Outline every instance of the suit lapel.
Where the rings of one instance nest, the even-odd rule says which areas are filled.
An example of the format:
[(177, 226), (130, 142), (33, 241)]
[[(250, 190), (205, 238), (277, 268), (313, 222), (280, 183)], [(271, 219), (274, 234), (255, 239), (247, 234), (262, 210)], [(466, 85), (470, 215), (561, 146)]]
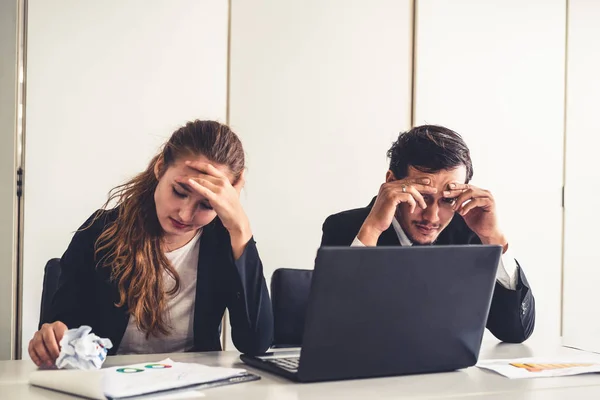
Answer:
[(400, 245), (400, 243), (397, 235), (392, 225), (387, 230), (382, 233), (378, 240), (377, 245), (378, 246), (396, 246)]

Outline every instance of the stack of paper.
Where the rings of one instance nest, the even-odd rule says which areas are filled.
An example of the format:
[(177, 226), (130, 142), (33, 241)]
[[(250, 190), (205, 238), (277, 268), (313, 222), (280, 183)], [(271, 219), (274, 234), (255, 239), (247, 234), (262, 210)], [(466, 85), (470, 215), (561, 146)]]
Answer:
[(480, 368), (491, 370), (511, 379), (536, 378), (539, 377), (557, 377), (600, 372), (600, 358), (596, 356), (581, 356), (577, 357), (533, 358), (486, 360), (479, 361), (476, 366)]
[(170, 359), (166, 359), (156, 363), (144, 363), (120, 367), (109, 368), (93, 371), (69, 370), (42, 370), (33, 372), (30, 377), (30, 384), (59, 391), (95, 399), (117, 399), (213, 383), (234, 383), (258, 379), (255, 375), (249, 374), (243, 369), (216, 367), (211, 367), (199, 364), (175, 362)]

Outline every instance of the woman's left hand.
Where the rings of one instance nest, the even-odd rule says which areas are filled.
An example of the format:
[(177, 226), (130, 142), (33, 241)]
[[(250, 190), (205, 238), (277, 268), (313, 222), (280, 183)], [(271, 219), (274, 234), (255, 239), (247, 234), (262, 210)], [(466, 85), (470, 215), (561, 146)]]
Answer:
[(227, 176), (221, 171), (212, 165), (206, 163), (186, 161), (186, 166), (199, 173), (193, 177), (183, 177), (176, 180), (186, 184), (203, 197), (207, 199), (211, 206), (217, 214), (224, 226), (229, 232), (231, 239), (232, 248), (235, 259), (238, 259), (242, 254), (246, 245), (252, 236), (249, 220), (239, 200), (241, 190), (245, 184), (244, 175), (244, 171), (236, 183), (232, 185)]

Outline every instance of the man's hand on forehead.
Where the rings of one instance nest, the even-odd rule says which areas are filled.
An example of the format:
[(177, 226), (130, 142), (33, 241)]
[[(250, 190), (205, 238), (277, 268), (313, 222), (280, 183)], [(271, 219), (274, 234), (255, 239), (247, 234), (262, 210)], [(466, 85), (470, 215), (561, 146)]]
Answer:
[[(448, 198), (456, 198), (460, 196), (467, 191), (474, 192), (472, 186), (468, 184), (456, 182), (451, 182), (447, 184), (442, 193), (443, 197)], [(478, 189), (479, 191), (482, 189)], [(465, 199), (468, 200), (470, 199)]]
[(457, 213), (462, 216), (468, 227), (476, 233), (484, 244), (501, 244), (506, 252), (508, 242), (498, 225), (495, 200), (491, 192), (470, 184), (455, 182), (450, 182), (442, 193), (443, 197), (448, 198), (454, 198), (453, 210)]

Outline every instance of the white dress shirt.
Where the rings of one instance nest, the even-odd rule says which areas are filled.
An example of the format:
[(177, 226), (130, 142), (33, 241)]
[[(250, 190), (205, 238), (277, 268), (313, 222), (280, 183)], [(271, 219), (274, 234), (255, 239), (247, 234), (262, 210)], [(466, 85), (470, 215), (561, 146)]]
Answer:
[[(518, 282), (518, 267), (514, 257), (513, 257), (509, 247), (505, 253), (501, 256), (497, 271), (496, 278), (501, 285), (507, 289), (512, 290), (516, 290)], [(398, 237), (401, 246), (412, 246), (412, 243), (400, 225), (396, 218), (393, 218), (392, 225)], [(358, 246), (363, 247), (365, 246), (356, 236), (351, 246)]]

